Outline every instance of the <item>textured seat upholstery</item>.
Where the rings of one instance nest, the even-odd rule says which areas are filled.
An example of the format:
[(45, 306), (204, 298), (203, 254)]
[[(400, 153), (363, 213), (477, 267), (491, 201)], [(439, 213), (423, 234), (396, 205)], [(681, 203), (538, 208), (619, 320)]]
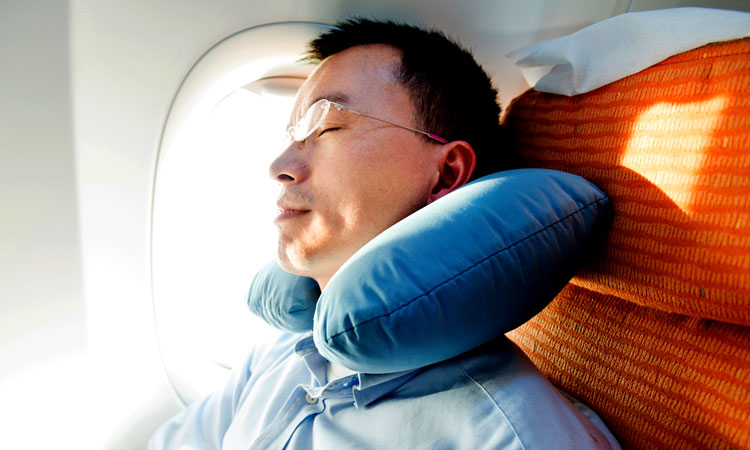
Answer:
[(641, 72), (582, 95), (570, 97), (528, 91), (512, 102), (504, 121), (520, 166), (550, 168), (578, 174), (592, 181), (611, 197), (614, 213), (611, 229), (599, 259), (578, 273), (549, 306), (534, 319), (509, 334), (552, 382), (597, 410), (625, 448), (750, 448), (750, 39), (709, 45), (675, 56)]

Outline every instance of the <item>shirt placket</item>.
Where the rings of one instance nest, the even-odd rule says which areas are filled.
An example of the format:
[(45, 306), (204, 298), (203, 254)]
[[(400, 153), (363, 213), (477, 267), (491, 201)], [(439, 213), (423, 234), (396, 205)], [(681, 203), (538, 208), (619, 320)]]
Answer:
[(313, 420), (315, 416), (325, 411), (329, 402), (353, 402), (352, 388), (358, 384), (358, 378), (353, 375), (331, 383), (324, 387), (315, 387), (307, 385), (298, 385), (283, 406), (279, 415), (272, 423), (257, 439), (250, 449), (285, 448), (292, 436), (306, 420)]

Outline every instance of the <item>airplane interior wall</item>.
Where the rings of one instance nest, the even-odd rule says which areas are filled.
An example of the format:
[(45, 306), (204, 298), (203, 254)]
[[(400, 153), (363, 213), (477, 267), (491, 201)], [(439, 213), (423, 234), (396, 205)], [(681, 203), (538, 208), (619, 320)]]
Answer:
[(56, 416), (47, 406), (47, 400), (69, 401), (76, 399), (62, 394), (59, 389), (76, 382), (78, 364), (84, 359), (86, 338), (86, 311), (82, 288), (82, 272), (76, 180), (70, 69), (70, 33), (67, 2), (7, 0), (0, 3), (0, 90), (0, 204), (2, 208), (0, 223), (0, 396), (0, 421), (4, 424), (0, 439), (0, 448), (15, 448), (3, 444), (37, 431), (33, 425), (36, 419), (50, 422), (48, 432), (66, 436), (67, 426), (56, 426)]
[(623, 12), (687, 5), (750, 9), (745, 1), (617, 0), (450, 1), (280, 0), (270, 3), (253, 0), (204, 1), (200, 0), (122, 1), (78, 0), (0, 0), (0, 90), (0, 192), (3, 208), (0, 229), (0, 394), (1, 448), (142, 448), (155, 428), (181, 407), (164, 373), (154, 327), (150, 265), (151, 206), (159, 144), (172, 101), (193, 64), (214, 45), (235, 32), (261, 24), (296, 21), (330, 23), (354, 15), (393, 19), (439, 27), (473, 49), (500, 87), (503, 106), (527, 87), (519, 72), (503, 57), (507, 51), (574, 31), (592, 23)]

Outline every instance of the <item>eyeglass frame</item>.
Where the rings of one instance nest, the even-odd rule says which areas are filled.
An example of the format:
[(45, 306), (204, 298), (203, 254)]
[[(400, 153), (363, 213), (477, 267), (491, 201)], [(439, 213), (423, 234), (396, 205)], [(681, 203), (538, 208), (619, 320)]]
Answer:
[[(286, 131), (286, 135), (289, 142), (295, 141), (302, 142), (315, 132), (320, 126), (330, 110), (331, 105), (335, 106), (338, 110), (343, 110), (365, 117), (405, 129), (422, 134), (442, 144), (448, 143), (448, 140), (435, 134), (375, 117), (359, 112), (339, 103), (325, 99), (320, 99), (311, 105), (300, 120), (297, 125), (288, 127)], [(299, 129), (300, 124), (305, 122), (304, 118), (319, 104), (325, 109), (321, 116), (311, 128), (307, 132), (304, 136), (300, 137), (295, 136), (295, 130)]]

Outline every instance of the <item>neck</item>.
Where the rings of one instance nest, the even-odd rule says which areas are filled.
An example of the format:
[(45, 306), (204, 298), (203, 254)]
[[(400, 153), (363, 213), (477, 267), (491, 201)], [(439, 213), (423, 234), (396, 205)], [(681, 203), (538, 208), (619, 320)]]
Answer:
[(327, 277), (314, 277), (319, 286), (321, 291), (323, 291), (323, 290), (330, 280), (331, 276)]
[(327, 382), (330, 382), (334, 380), (339, 379), (352, 374), (356, 372), (345, 367), (334, 363), (333, 362), (329, 362), (326, 372), (327, 378)]

